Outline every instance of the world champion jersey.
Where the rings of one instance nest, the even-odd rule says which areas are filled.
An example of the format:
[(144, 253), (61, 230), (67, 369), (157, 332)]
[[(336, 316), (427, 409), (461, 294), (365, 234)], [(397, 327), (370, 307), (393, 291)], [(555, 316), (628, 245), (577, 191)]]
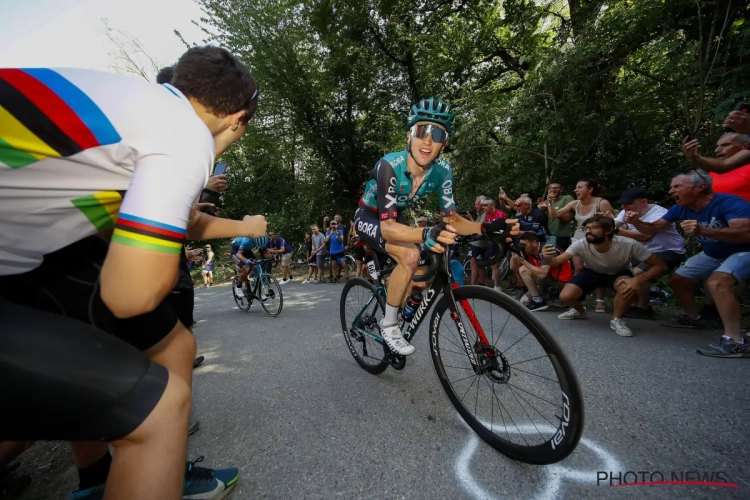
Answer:
[(112, 242), (162, 252), (178, 254), (184, 240), (191, 207), (208, 180), (215, 153), (214, 142), (210, 132), (181, 92), (170, 85), (159, 85), (126, 76), (82, 69), (0, 69), (0, 260), (0, 275), (17, 274), (32, 270), (42, 262), (43, 256), (103, 230), (113, 229)]
[(367, 183), (360, 204), (368, 207), (379, 212), (379, 220), (396, 219), (400, 211), (413, 205), (429, 193), (438, 191), (440, 202), (440, 212), (442, 217), (449, 217), (456, 214), (456, 209), (453, 193), (453, 174), (450, 165), (440, 157), (434, 160), (422, 183), (413, 196), (409, 199), (409, 194), (412, 188), (412, 177), (407, 166), (408, 150), (387, 154), (378, 162), (373, 170), (371, 179)]

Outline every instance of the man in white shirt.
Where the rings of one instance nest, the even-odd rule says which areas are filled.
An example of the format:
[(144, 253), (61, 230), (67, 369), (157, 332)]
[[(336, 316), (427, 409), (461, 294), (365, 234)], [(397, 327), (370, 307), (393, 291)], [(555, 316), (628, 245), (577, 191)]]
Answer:
[[(586, 318), (586, 310), (581, 301), (585, 294), (600, 288), (609, 288), (616, 291), (613, 314), (609, 327), (620, 336), (632, 336), (632, 332), (622, 319), (626, 311), (636, 296), (642, 283), (667, 273), (667, 266), (656, 256), (635, 240), (614, 235), (614, 222), (612, 218), (602, 215), (595, 215), (584, 222), (585, 239), (576, 241), (561, 255), (557, 256), (553, 245), (544, 245), (543, 254), (549, 266), (555, 267), (575, 257), (582, 258), (585, 267), (565, 285), (560, 295), (560, 300), (571, 308), (557, 318), (569, 320)], [(643, 262), (649, 266), (648, 270), (634, 277), (630, 270), (630, 264), (633, 259)]]
[[(677, 231), (674, 224), (670, 224), (664, 229), (652, 236), (641, 233), (633, 226), (624, 222), (624, 216), (626, 212), (636, 212), (644, 222), (653, 222), (660, 219), (668, 210), (658, 204), (649, 204), (646, 191), (638, 187), (627, 189), (622, 195), (619, 201), (624, 210), (620, 212), (615, 220), (617, 235), (631, 238), (644, 244), (648, 250), (666, 264), (669, 270), (679, 267), (686, 259), (685, 240)], [(653, 310), (649, 307), (650, 282), (643, 282), (638, 293), (637, 306), (629, 308), (625, 315), (626, 317), (641, 318), (647, 318), (653, 315)], [(633, 274), (637, 276), (648, 270), (648, 266), (645, 262), (633, 261)]]

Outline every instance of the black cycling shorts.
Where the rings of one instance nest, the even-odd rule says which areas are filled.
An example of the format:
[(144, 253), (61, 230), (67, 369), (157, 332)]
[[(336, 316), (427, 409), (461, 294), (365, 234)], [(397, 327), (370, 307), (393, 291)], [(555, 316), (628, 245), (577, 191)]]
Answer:
[(43, 263), (36, 269), (20, 275), (0, 276), (0, 298), (18, 304), (72, 318), (114, 335), (142, 351), (149, 349), (166, 337), (179, 322), (177, 314), (165, 299), (155, 310), (143, 315), (124, 319), (115, 317), (101, 300), (99, 292), (99, 276), (109, 245), (95, 235), (45, 256)]
[(149, 360), (135, 348), (114, 336), (72, 319), (0, 300), (0, 401), (2, 405), (2, 424), (0, 428), (0, 440), (31, 440), (110, 441), (122, 438), (134, 431), (151, 413), (163, 395), (170, 374), (165, 368)]
[(176, 313), (180, 322), (188, 329), (192, 328), (194, 321), (194, 288), (181, 288), (179, 289), (175, 289), (165, 297), (165, 301)]

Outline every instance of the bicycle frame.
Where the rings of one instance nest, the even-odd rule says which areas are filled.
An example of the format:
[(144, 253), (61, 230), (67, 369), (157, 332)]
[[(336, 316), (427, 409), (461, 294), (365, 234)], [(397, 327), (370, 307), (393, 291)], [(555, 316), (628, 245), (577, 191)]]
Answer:
[[(251, 266), (256, 270), (256, 274), (251, 282), (250, 279), (251, 277), (248, 273), (248, 277), (245, 283), (246, 287), (251, 293), (251, 297), (247, 298), (252, 302), (253, 299), (261, 300), (257, 293), (259, 287), (261, 282), (261, 278), (266, 274), (263, 270), (263, 266), (274, 259), (270, 258), (258, 260)], [(237, 269), (235, 265), (235, 278), (238, 278)]]
[[(403, 324), (402, 332), (407, 342), (412, 340), (441, 290), (450, 301), (451, 318), (456, 323), (463, 345), (474, 370), (477, 374), (481, 370), (477, 364), (475, 349), (469, 340), (458, 310), (458, 305), (453, 296), (452, 290), (460, 286), (455, 282), (448, 268), (449, 262), (443, 255), (435, 256), (440, 259), (438, 270), (432, 283), (422, 294), (424, 298), (408, 323)], [(380, 269), (379, 259), (375, 258), (375, 263), (378, 286), (370, 299), (355, 318), (352, 326), (361, 334), (368, 336), (380, 344), (384, 344), (383, 337), (354, 326), (372, 305), (372, 316), (376, 311), (378, 304), (374, 302), (377, 296), (381, 296), (385, 300), (387, 292), (386, 287), (383, 283), (383, 278), (389, 275), (395, 267), (384, 270)], [(476, 330), (480, 343), (486, 345), (490, 344), (468, 301), (462, 300), (460, 304), (469, 321)]]

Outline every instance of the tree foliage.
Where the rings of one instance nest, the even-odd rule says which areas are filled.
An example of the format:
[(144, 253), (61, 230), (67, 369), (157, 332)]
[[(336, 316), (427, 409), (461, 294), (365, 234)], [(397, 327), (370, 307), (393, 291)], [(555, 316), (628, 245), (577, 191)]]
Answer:
[[(720, 133), (721, 118), (740, 100), (748, 98), (750, 35), (747, 3), (731, 0), (627, 0), (615, 3), (596, 0), (409, 0), (198, 0), (205, 12), (206, 40), (226, 47), (239, 55), (252, 69), (260, 88), (261, 106), (245, 137), (225, 155), (233, 181), (226, 195), (225, 214), (236, 217), (246, 213), (265, 213), (276, 230), (296, 239), (307, 226), (337, 212), (349, 218), (374, 164), (383, 154), (405, 147), (405, 121), (409, 106), (417, 99), (434, 95), (450, 99), (458, 113), (458, 128), (445, 152), (455, 171), (458, 204), (466, 209), (477, 194), (494, 195), (500, 186), (514, 195), (526, 190), (540, 195), (547, 180), (554, 177), (569, 189), (582, 176), (599, 180), (612, 200), (627, 186), (645, 186), (658, 198), (665, 194), (671, 175), (687, 167), (678, 147), (685, 128), (701, 139), (707, 152)], [(435, 210), (428, 198), (421, 209)]]

